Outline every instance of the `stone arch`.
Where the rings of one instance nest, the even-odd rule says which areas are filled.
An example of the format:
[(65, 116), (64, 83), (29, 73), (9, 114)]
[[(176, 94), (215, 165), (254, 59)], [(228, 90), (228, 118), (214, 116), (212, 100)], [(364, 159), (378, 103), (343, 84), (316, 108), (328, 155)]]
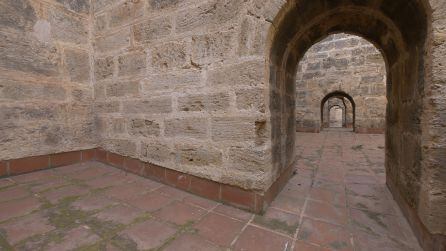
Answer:
[[(336, 127), (343, 128), (345, 123), (344, 122), (345, 107), (337, 104), (335, 105), (330, 105), (329, 108), (329, 115), (328, 113), (329, 121), (329, 127)], [(334, 113), (339, 111), (339, 109), (341, 113), (341, 117), (340, 122), (341, 122), (339, 126), (334, 126), (332, 122), (333, 122), (333, 117)]]
[[(422, 182), (422, 168), (436, 164), (427, 160), (428, 156), (423, 156), (426, 152), (422, 148), (428, 144), (423, 139), (431, 138), (422, 128), (426, 122), (423, 113), (427, 105), (425, 98), (427, 90), (426, 83), (430, 81), (431, 70), (430, 53), (432, 26), (431, 15), (432, 11), (427, 0), (292, 0), (286, 2), (272, 22), (269, 34), (268, 63), (269, 95), (271, 123), (271, 139), (273, 171), (276, 178), (295, 161), (295, 114), (293, 109), (295, 105), (295, 73), (299, 61), (310, 47), (330, 34), (342, 32), (363, 37), (377, 47), (382, 53), (386, 62), (387, 76), (387, 92), (385, 161), (388, 185), (394, 195), (401, 198), (401, 205), (407, 206), (406, 215), (416, 212), (423, 223), (430, 224), (436, 232), (446, 233), (446, 229), (431, 221), (433, 215), (427, 212), (434, 206), (428, 198), (433, 196), (428, 193), (429, 182)], [(432, 244), (432, 239), (426, 239), (423, 234), (419, 234), (423, 246), (428, 247)], [(442, 157), (431, 155), (439, 161)], [(415, 220), (412, 225), (420, 224)]]
[[(352, 111), (353, 121), (352, 120), (353, 126), (352, 125), (354, 131), (355, 126), (356, 110), (356, 105), (354, 99), (348, 94), (342, 91), (333, 91), (325, 96), (321, 101), (321, 126), (321, 130), (323, 129), (324, 125), (324, 112), (325, 114), (324, 108), (327, 101), (333, 98), (338, 98), (347, 99), (350, 103), (352, 107)], [(347, 107), (344, 103), (345, 107), (344, 116), (347, 112)]]

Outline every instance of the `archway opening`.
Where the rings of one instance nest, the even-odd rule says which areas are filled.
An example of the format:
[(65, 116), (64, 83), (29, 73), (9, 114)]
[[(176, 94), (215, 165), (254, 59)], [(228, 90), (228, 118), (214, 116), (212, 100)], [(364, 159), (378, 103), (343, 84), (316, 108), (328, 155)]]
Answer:
[(346, 33), (361, 36), (380, 49), (386, 63), (387, 77), (386, 93), (387, 97), (385, 129), (385, 162), (387, 185), (392, 188), (393, 193), (398, 193), (409, 206), (416, 209), (420, 205), (422, 153), (422, 140), (420, 120), (422, 120), (424, 87), (427, 67), (425, 62), (426, 48), (426, 40), (428, 32), (428, 4), (422, 0), (367, 1), (356, 1), (296, 0), (287, 2), (276, 17), (271, 32), (271, 44), (269, 58), (270, 104), (273, 172), (276, 178), (294, 165), (296, 158), (296, 114), (294, 110), (296, 103), (296, 73), (299, 63), (308, 49), (313, 45), (331, 34)]
[(344, 118), (345, 108), (338, 105), (332, 105), (331, 107), (330, 105), (328, 117), (329, 117), (329, 128), (343, 128), (344, 123), (343, 116)]
[[(326, 95), (320, 102), (320, 112), (321, 130), (328, 128), (342, 128), (351, 129), (353, 132), (355, 127), (356, 113), (356, 104), (352, 97), (348, 94), (344, 92), (340, 91), (336, 91)], [(339, 107), (341, 110), (341, 124), (338, 126), (332, 126), (331, 121), (331, 108), (335, 106)]]

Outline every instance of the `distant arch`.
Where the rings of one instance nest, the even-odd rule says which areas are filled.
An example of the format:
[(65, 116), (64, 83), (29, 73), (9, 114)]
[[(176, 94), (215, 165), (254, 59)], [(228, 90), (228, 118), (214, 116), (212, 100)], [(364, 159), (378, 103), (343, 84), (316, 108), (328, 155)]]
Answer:
[[(342, 91), (335, 91), (326, 95), (321, 101), (321, 108), (320, 106), (321, 112), (320, 111), (321, 117), (320, 116), (321, 121), (321, 130), (323, 130), (324, 126), (324, 113), (327, 111), (324, 111), (324, 107), (327, 101), (333, 98), (347, 99), (351, 103), (353, 116), (352, 117), (353, 121), (352, 122), (353, 131), (355, 130), (356, 116), (356, 105), (354, 99), (348, 94)], [(345, 109), (344, 112), (344, 116), (346, 116), (347, 112), (347, 106), (348, 105), (344, 104)], [(345, 117), (344, 120), (345, 122)]]

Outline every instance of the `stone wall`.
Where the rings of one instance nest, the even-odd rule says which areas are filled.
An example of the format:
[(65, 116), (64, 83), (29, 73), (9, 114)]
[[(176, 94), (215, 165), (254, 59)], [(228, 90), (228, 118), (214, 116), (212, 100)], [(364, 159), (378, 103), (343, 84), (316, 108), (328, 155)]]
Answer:
[[(248, 189), (264, 191), (295, 161), (296, 99), (296, 73), (298, 63), (305, 51), (326, 35), (335, 32), (349, 32), (361, 34), (381, 48), (388, 64), (389, 84), (386, 131), (386, 164), (388, 183), (401, 200), (413, 222), (421, 222), (420, 230), (441, 236), (446, 234), (445, 192), (446, 184), (444, 177), (446, 121), (444, 113), (446, 109), (446, 4), (444, 0), (340, 1), (310, 0), (92, 0), (91, 6), (87, 0), (1, 0), (0, 5), (0, 160), (94, 147), (94, 142), (111, 152), (133, 157), (179, 171)], [(357, 106), (385, 103), (376, 97), (363, 101), (355, 96), (354, 91), (376, 92), (385, 81), (375, 74), (382, 70), (374, 60), (372, 74), (354, 81), (352, 91), (336, 81), (323, 85), (327, 92), (340, 89), (354, 97)], [(346, 60), (357, 60), (361, 73), (368, 70), (361, 65), (363, 59), (348, 55), (343, 59), (322, 61), (319, 67), (328, 67), (326, 73), (342, 76)], [(325, 93), (312, 93), (319, 107)], [(369, 48), (359, 43), (354, 45), (365, 52)], [(376, 51), (364, 58), (377, 60)], [(304, 77), (316, 81), (318, 75)], [(358, 128), (362, 125), (358, 111)], [(339, 46), (353, 40), (345, 39)], [(297, 101), (304, 100), (298, 92)]]
[(296, 79), (296, 122), (298, 131), (318, 131), (322, 128), (321, 121), (321, 101), (327, 95), (335, 91), (343, 91), (353, 98), (356, 106), (355, 132), (371, 132), (384, 131), (385, 126), (386, 98), (386, 69), (385, 62), (380, 52), (369, 42), (361, 37), (340, 33), (329, 36), (309, 49), (299, 64)]
[(264, 73), (265, 64), (263, 46), (268, 23), (246, 14), (251, 4), (246, 1), (232, 0), (216, 0), (210, 1), (188, 0), (180, 1), (138, 0), (116, 1), (95, 1), (94, 7), (94, 43), (95, 109), (102, 147), (106, 150), (198, 176), (251, 189), (265, 190), (271, 183), (269, 138)]
[(89, 0), (74, 1), (64, 0), (51, 1), (23, 0), (1, 0), (0, 5), (0, 160), (12, 159), (58, 152), (64, 152), (95, 147), (92, 107), (93, 90), (90, 75), (90, 59), (91, 49), (89, 41)]

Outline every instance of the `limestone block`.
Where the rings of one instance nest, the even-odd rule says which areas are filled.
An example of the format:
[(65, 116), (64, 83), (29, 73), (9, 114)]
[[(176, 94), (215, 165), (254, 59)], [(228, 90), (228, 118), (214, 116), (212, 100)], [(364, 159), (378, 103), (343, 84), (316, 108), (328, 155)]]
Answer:
[(192, 36), (192, 53), (191, 57), (193, 62), (201, 65), (221, 61), (232, 56), (234, 47), (233, 42), (233, 32), (232, 31), (228, 32), (219, 32), (211, 34)]
[(231, 20), (234, 20), (235, 18), (240, 12), (244, 3), (243, 1), (235, 0), (215, 0), (205, 3), (193, 8), (184, 10), (179, 13), (176, 19), (176, 31), (180, 33), (193, 30), (199, 28), (206, 27), (208, 28), (220, 26)]
[(155, 92), (169, 92), (175, 90), (179, 90), (195, 88), (203, 85), (202, 80), (202, 76), (199, 72), (195, 71), (193, 72), (177, 73), (157, 74), (150, 74), (142, 83), (143, 88), (143, 93), (151, 95)]
[(94, 106), (95, 112), (100, 113), (98, 114), (109, 113), (115, 113), (120, 111), (120, 106), (119, 102), (115, 101), (104, 101), (100, 102), (95, 102)]
[(104, 10), (104, 9), (114, 5), (115, 4), (121, 1), (122, 0), (91, 0), (93, 7), (94, 11), (97, 12)]
[(156, 45), (151, 51), (151, 64), (154, 69), (163, 71), (168, 70), (174, 68), (178, 68), (185, 67), (188, 62), (188, 58), (186, 50), (186, 43), (181, 41), (176, 42), (169, 42), (164, 44)]
[(90, 9), (90, 1), (88, 0), (55, 0), (58, 2), (62, 4), (68, 9), (77, 13), (84, 14), (88, 14)]
[(201, 144), (183, 143), (179, 143), (175, 145), (175, 150), (178, 154), (177, 162), (183, 165), (204, 166), (215, 165), (217, 166), (222, 164), (222, 153), (217, 149), (213, 147), (207, 146), (206, 147)]
[(62, 101), (67, 98), (67, 94), (66, 89), (62, 86), (54, 84), (28, 83), (16, 80), (2, 79), (0, 82), (0, 100), (8, 100), (13, 101), (17, 100), (28, 101), (32, 100), (49, 101)]
[(13, 33), (0, 33), (0, 57), (0, 67), (7, 69), (20, 71), (32, 74), (48, 76), (55, 76), (59, 75), (58, 68), (60, 61), (60, 55), (58, 49), (51, 44), (39, 42), (27, 36)]
[(106, 95), (109, 97), (132, 97), (139, 96), (139, 82), (137, 81), (119, 81), (107, 85), (106, 90)]
[(8, 30), (27, 31), (31, 30), (37, 20), (36, 13), (29, 0), (4, 0), (0, 2), (0, 30)]
[(82, 87), (83, 86), (76, 87), (78, 86), (71, 88), (71, 96), (73, 101), (85, 103), (93, 102), (94, 98), (94, 91), (90, 86)]
[(264, 80), (263, 75), (265, 66), (263, 61), (253, 60), (225, 67), (215, 69), (208, 72), (208, 82), (210, 86), (260, 86), (264, 85)]
[(228, 166), (230, 169), (234, 169), (245, 172), (256, 174), (260, 172), (266, 172), (271, 160), (267, 156), (269, 155), (263, 150), (249, 148), (235, 147), (231, 147), (228, 152)]
[(105, 14), (101, 14), (103, 15), (99, 15), (95, 16), (94, 21), (94, 30), (97, 34), (98, 33), (102, 32), (107, 29), (107, 15)]
[(57, 9), (49, 9), (49, 15), (48, 20), (51, 25), (51, 34), (54, 39), (60, 41), (82, 45), (86, 45), (88, 42), (88, 20), (64, 12)]
[(124, 139), (104, 139), (103, 144), (104, 148), (111, 152), (116, 153), (121, 155), (134, 157), (136, 154), (137, 147), (136, 143), (130, 140)]
[(111, 9), (110, 14), (110, 19), (109, 23), (110, 27), (117, 27), (135, 20), (143, 15), (144, 11), (144, 2), (146, 1), (140, 0), (127, 0)]
[(230, 97), (228, 93), (216, 93), (212, 94), (194, 94), (183, 97), (178, 97), (178, 111), (208, 111), (210, 112), (215, 111), (221, 111), (229, 109), (230, 105)]
[(69, 76), (70, 76), (71, 81), (76, 82), (88, 82), (90, 79), (90, 68), (89, 55), (87, 51), (71, 49), (64, 48), (64, 52), (65, 66)]
[(146, 55), (144, 51), (135, 51), (137, 52), (133, 52), (119, 56), (118, 59), (118, 76), (131, 76), (140, 75), (144, 73), (145, 73), (146, 67)]
[(164, 142), (156, 140), (151, 140), (149, 141), (143, 141), (141, 144), (141, 155), (143, 159), (151, 163), (158, 163), (167, 162), (171, 160), (173, 155), (172, 149)]
[(185, 0), (148, 0), (149, 9), (154, 11), (158, 11), (164, 9), (175, 7), (178, 4), (182, 2), (185, 2)]
[(110, 118), (108, 127), (109, 135), (113, 135), (125, 133), (126, 127), (126, 119), (124, 118)]
[(160, 134), (160, 125), (157, 121), (146, 119), (139, 119), (135, 118), (137, 119), (132, 119), (129, 121), (128, 128), (129, 134), (133, 136), (140, 136), (144, 137), (155, 136), (159, 136)]
[(250, 110), (257, 111), (263, 113), (265, 112), (265, 105), (264, 101), (265, 91), (264, 89), (256, 88), (254, 89), (240, 89), (236, 91), (236, 98), (237, 108), (240, 110)]
[(241, 142), (253, 140), (255, 139), (255, 120), (250, 118), (242, 117), (216, 117), (211, 120), (211, 133), (213, 141), (236, 141)]
[(23, 120), (25, 121), (46, 120), (55, 120), (61, 118), (61, 113), (65, 112), (65, 106), (59, 105), (56, 103), (43, 103), (38, 105), (36, 104), (32, 105), (32, 106), (24, 104), (2, 105), (0, 107), (1, 111), (0, 116), (0, 120), (5, 123), (9, 121), (11, 122)]
[(243, 56), (256, 55), (262, 55), (265, 51), (266, 39), (270, 27), (270, 23), (260, 19), (251, 16), (247, 16), (243, 21), (240, 27), (239, 42), (238, 54)]
[(165, 37), (171, 34), (172, 28), (172, 21), (170, 17), (160, 17), (162, 18), (150, 19), (140, 23), (133, 26), (133, 32), (134, 38), (137, 43), (147, 43), (153, 40), (160, 39)]
[(193, 117), (189, 118), (167, 119), (165, 121), (165, 135), (168, 137), (180, 137), (203, 138), (207, 137), (207, 118), (199, 118)]
[(96, 37), (94, 44), (94, 47), (97, 52), (102, 53), (106, 53), (112, 51), (119, 50), (129, 46), (130, 36), (130, 29), (126, 28), (124, 28), (113, 34), (103, 35), (105, 36)]
[(97, 81), (107, 79), (113, 77), (114, 67), (115, 64), (112, 56), (109, 57), (96, 59), (95, 62), (94, 68), (95, 78)]
[(157, 114), (170, 113), (172, 110), (172, 102), (171, 97), (160, 97), (154, 98), (144, 100), (140, 100), (124, 101), (123, 104), (123, 109), (124, 113), (129, 114)]

